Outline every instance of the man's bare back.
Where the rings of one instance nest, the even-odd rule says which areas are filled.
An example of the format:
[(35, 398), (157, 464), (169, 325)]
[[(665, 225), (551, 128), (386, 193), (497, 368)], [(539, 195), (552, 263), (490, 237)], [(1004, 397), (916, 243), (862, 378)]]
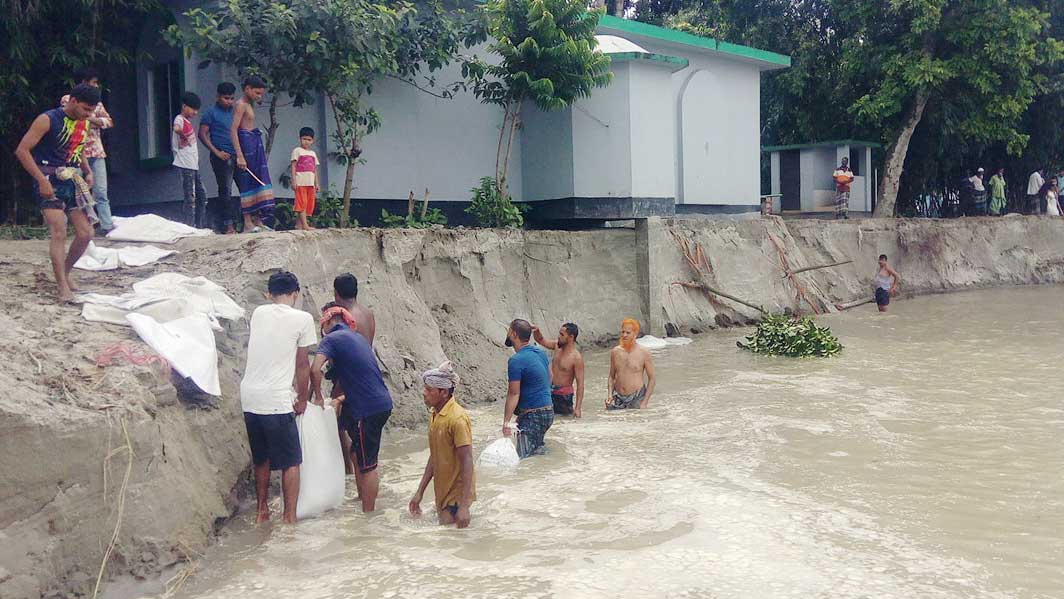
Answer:
[(368, 308), (354, 301), (348, 309), (354, 318), (357, 324), (358, 330), (367, 340), (372, 345), (374, 341), (375, 333), (375, 318), (373, 312)]

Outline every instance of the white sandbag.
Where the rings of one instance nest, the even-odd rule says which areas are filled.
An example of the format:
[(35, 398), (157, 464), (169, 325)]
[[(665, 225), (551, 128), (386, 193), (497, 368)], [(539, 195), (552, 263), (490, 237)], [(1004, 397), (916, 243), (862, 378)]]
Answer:
[(245, 314), (245, 310), (225, 293), (224, 288), (202, 276), (191, 278), (181, 274), (169, 272), (159, 274), (133, 284), (133, 292), (137, 297), (148, 298), (165, 298), (178, 297), (186, 299), (190, 302), (194, 311), (201, 312), (215, 317), (233, 320), (241, 319)]
[(85, 252), (74, 265), (75, 268), (91, 271), (102, 271), (115, 270), (123, 266), (133, 267), (146, 265), (160, 259), (178, 253), (174, 250), (165, 250), (151, 245), (110, 248), (97, 246), (91, 240)]
[(669, 344), (663, 339), (658, 338), (651, 335), (645, 335), (639, 338), (638, 338), (636, 342), (643, 347), (649, 350), (660, 349), (664, 349)]
[(477, 463), (478, 467), (484, 467), (500, 469), (507, 469), (516, 467), (519, 463), (520, 459), (512, 440), (507, 438), (500, 438), (489, 445), (481, 452)]
[(672, 345), (678, 346), (690, 344), (693, 340), (691, 338), (683, 337), (669, 337), (663, 340), (669, 345), (674, 346)]
[(171, 321), (188, 316), (194, 313), (191, 304), (184, 298), (157, 298), (147, 302), (127, 305), (133, 307), (123, 307), (110, 302), (95, 303), (86, 301), (82, 305), (82, 315), (87, 321), (129, 326), (126, 315), (133, 312), (149, 316), (158, 322), (164, 324)]
[(191, 379), (202, 391), (215, 396), (220, 396), (220, 388), (218, 370), (218, 358), (211, 318), (204, 314), (198, 313), (163, 324), (144, 314), (131, 313), (126, 315), (126, 320), (146, 344), (167, 360), (178, 373)]
[(185, 237), (205, 236), (214, 233), (209, 229), (196, 229), (182, 223), (171, 221), (154, 214), (145, 214), (132, 217), (114, 217), (115, 228), (107, 234), (107, 239), (122, 241), (133, 241), (172, 244)]
[(296, 418), (299, 432), (303, 460), (300, 469), (300, 486), (297, 503), (297, 519), (312, 518), (337, 507), (343, 502), (345, 491), (345, 470), (341, 444), (339, 440), (337, 419), (332, 405), (322, 407), (309, 403), (305, 412)]

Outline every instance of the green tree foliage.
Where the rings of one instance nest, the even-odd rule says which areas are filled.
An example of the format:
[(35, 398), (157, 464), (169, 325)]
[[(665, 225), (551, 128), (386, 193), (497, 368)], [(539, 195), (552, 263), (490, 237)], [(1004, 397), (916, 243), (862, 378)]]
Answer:
[(57, 106), (60, 98), (74, 84), (73, 71), (90, 65), (106, 72), (107, 67), (129, 68), (133, 61), (141, 22), (147, 14), (161, 9), (160, 3), (154, 0), (0, 0), (0, 37), (3, 54), (0, 66), (0, 153), (5, 159), (0, 161), (0, 207), (6, 223), (27, 222), (29, 216), (39, 214), (31, 197), (29, 181), (11, 155), (36, 114)]
[(795, 318), (785, 314), (771, 314), (764, 317), (752, 335), (746, 337), (744, 341), (737, 342), (738, 347), (757, 353), (794, 357), (827, 357), (838, 353), (844, 348), (828, 327), (819, 327), (811, 316)]
[(580, 98), (589, 96), (594, 88), (608, 85), (611, 80), (610, 59), (596, 48), (595, 30), (601, 10), (588, 10), (585, 0), (488, 0), (482, 7), (486, 33), (491, 39), (489, 50), (497, 56), (498, 62), (487, 62), (477, 59), (468, 60), (463, 66), (463, 75), (471, 80), (474, 93), (482, 102), (501, 106), (505, 112), (498, 143), (495, 180), (499, 196), (508, 196), (507, 176), (513, 141), (520, 124), (520, 114), (526, 99), (543, 110), (558, 110), (569, 106)]
[[(346, 166), (342, 222), (349, 212), (355, 168), (362, 153), (360, 140), (381, 126), (380, 118), (367, 100), (375, 84), (385, 78), (397, 78), (422, 89), (417, 80), (425, 72), (432, 73), (450, 62), (460, 47), (477, 41), (478, 31), (465, 21), (462, 11), (445, 11), (440, 3), (427, 3), (418, 8), (411, 3), (376, 0), (226, 0), (214, 9), (193, 9), (186, 13), (189, 27), (172, 27), (167, 34), (173, 42), (193, 49), (210, 60), (231, 64), (245, 73), (264, 75), (274, 92), (270, 101), (267, 151), (271, 148), (277, 126), (276, 110), (281, 92), (287, 93), (296, 107), (310, 102), (316, 93), (325, 95), (337, 126), (332, 136), (338, 148), (333, 157)], [(446, 98), (465, 85), (459, 81), (436, 95)], [(433, 77), (425, 77), (428, 87), (435, 85)]]

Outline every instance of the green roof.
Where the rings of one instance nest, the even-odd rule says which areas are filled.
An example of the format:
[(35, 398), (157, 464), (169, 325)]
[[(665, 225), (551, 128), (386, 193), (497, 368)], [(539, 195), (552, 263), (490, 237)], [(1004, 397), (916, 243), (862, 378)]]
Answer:
[(767, 64), (771, 68), (789, 67), (792, 63), (789, 56), (700, 36), (684, 32), (608, 15), (602, 15), (599, 20), (599, 28), (653, 39), (712, 51), (734, 57)]
[(884, 146), (877, 142), (865, 141), (849, 139), (841, 140), (814, 142), (809, 143), (771, 146), (766, 146), (762, 147), (762, 152), (774, 152), (824, 147), (849, 146), (860, 146), (880, 149)]

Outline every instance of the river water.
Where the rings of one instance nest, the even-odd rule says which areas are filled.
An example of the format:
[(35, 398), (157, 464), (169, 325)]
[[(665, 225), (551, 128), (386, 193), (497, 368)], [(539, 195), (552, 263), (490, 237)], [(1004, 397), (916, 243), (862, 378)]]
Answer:
[[(351, 502), (321, 518), (290, 526), (253, 527), (247, 514), (231, 525), (178, 595), (190, 598), (299, 597), (617, 597), (812, 598), (1064, 597), (1064, 289), (1057, 287), (982, 291), (896, 302), (885, 316), (868, 306), (823, 319), (847, 346), (840, 356), (824, 360), (760, 357), (735, 349), (742, 330), (715, 332), (655, 354), (660, 384), (649, 411), (605, 414), (601, 408), (607, 363), (603, 353), (589, 355), (589, 387), (584, 420), (558, 420), (548, 436), (549, 455), (524, 461), (512, 475), (480, 471), (472, 528), (460, 531), (435, 526), (430, 489), (424, 521), (410, 520), (405, 511), (428, 454), (423, 434), (391, 431), (384, 439), (381, 511), (367, 518)], [(475, 443), (480, 449), (498, 436), (501, 405), (473, 409)]]

